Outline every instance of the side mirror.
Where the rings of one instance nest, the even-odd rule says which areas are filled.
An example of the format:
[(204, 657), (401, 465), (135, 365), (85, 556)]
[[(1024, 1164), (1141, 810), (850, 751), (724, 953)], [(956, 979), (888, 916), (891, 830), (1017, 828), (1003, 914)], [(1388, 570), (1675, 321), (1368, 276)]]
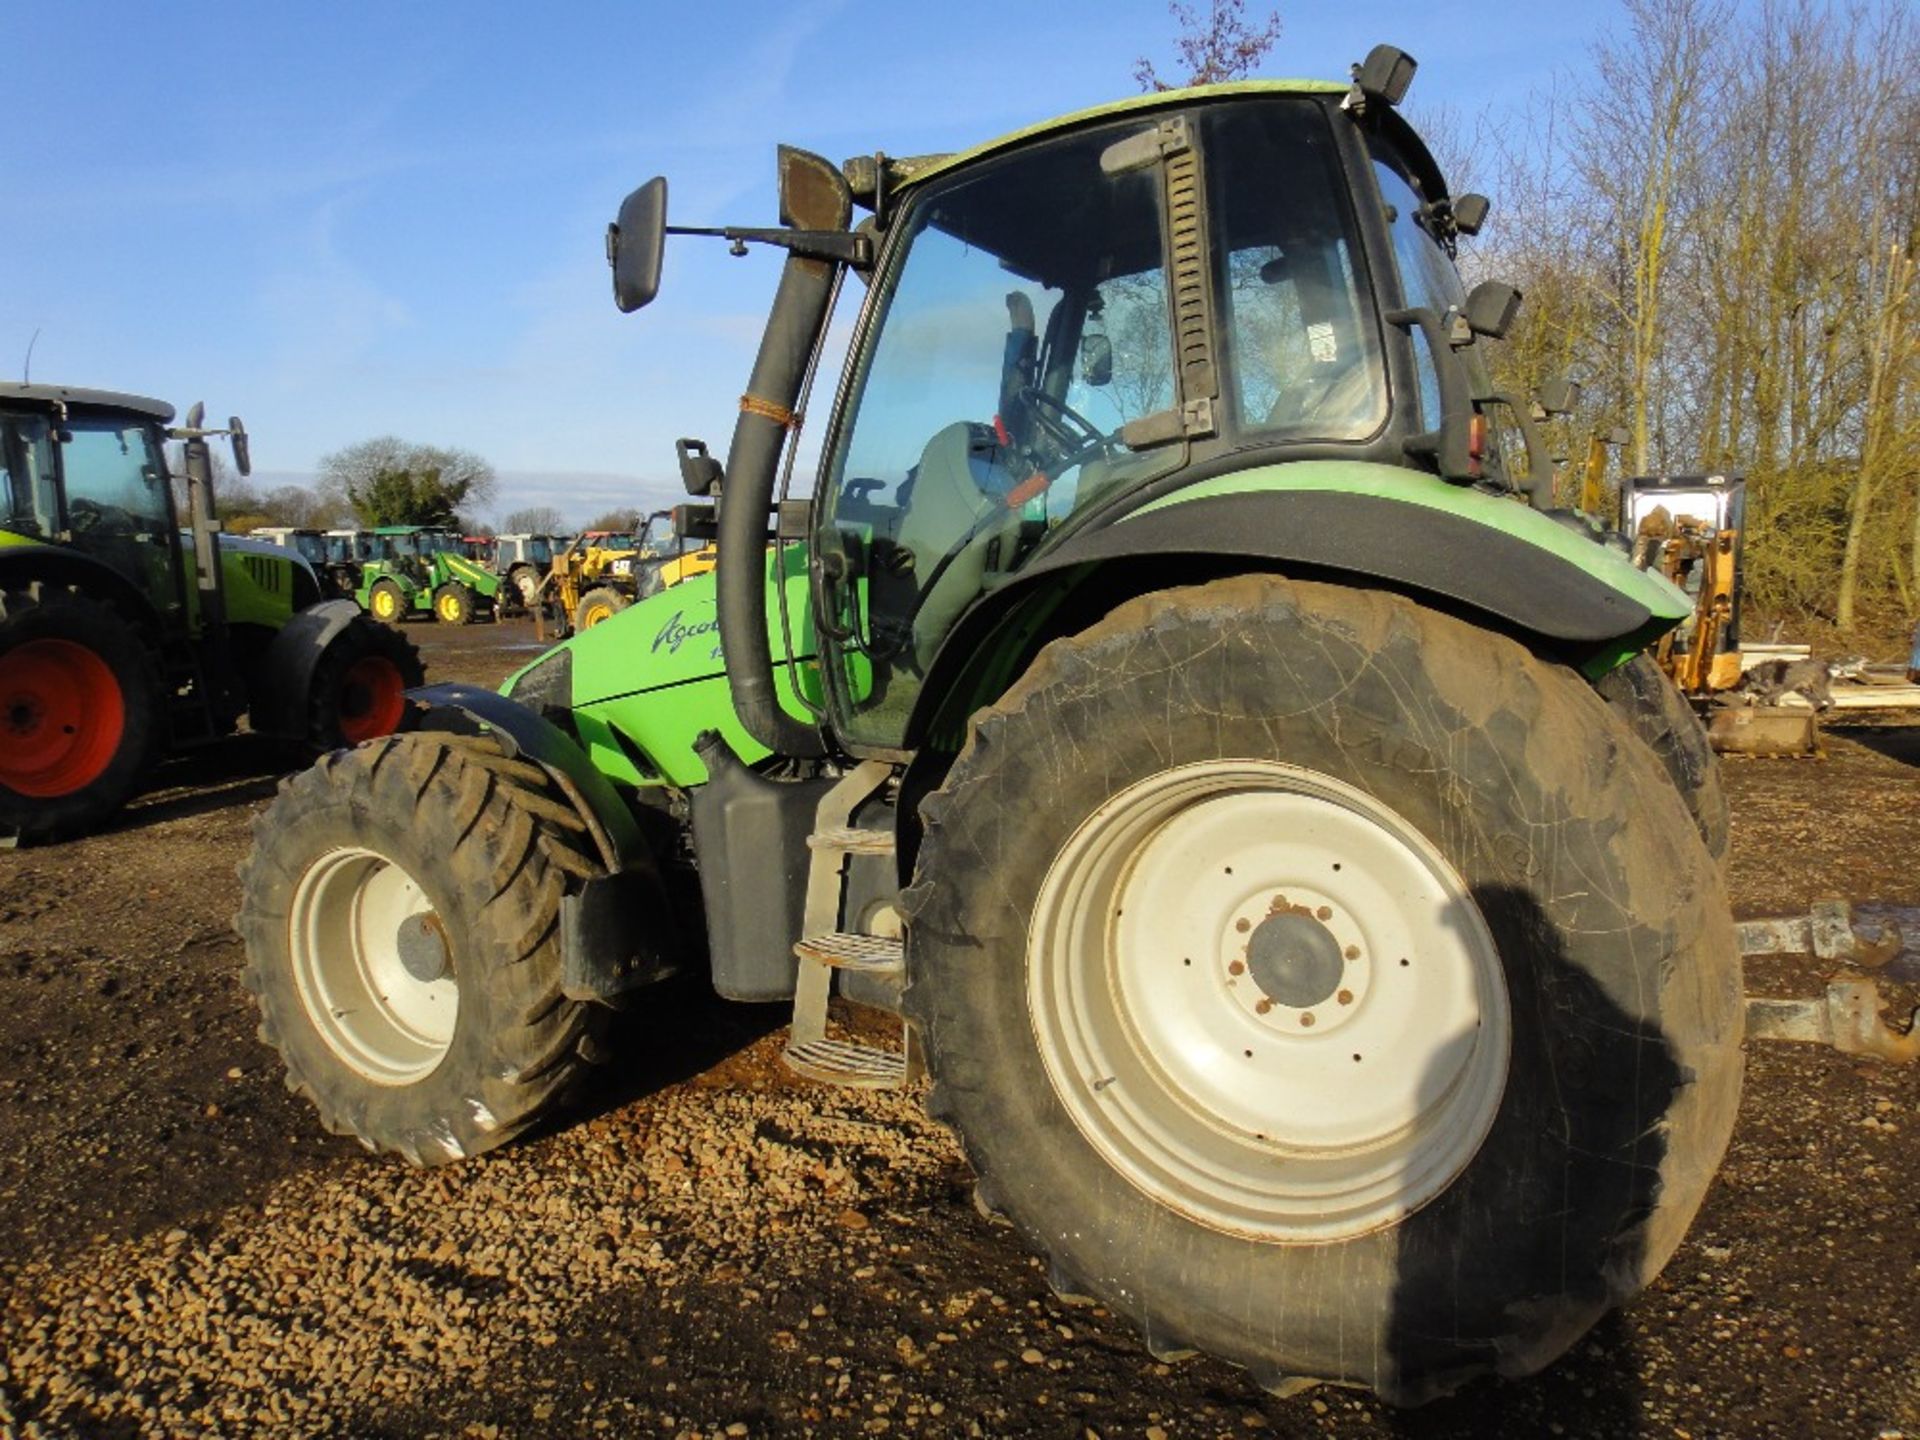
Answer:
[(616, 222), (608, 227), (606, 239), (607, 259), (612, 270), (615, 303), (623, 313), (630, 313), (647, 305), (658, 294), (666, 225), (667, 183), (664, 176), (656, 176), (632, 192), (622, 203)]
[(682, 438), (674, 442), (683, 484), (688, 494), (698, 496), (711, 496), (723, 477), (721, 462), (710, 455), (704, 442), (698, 439)]
[(1475, 286), (1466, 299), (1463, 316), (1472, 333), (1494, 339), (1503, 339), (1512, 326), (1522, 299), (1522, 293), (1513, 287), (1497, 281), (1487, 280)]
[(1572, 413), (1579, 403), (1580, 389), (1579, 383), (1563, 377), (1547, 381), (1540, 387), (1538, 399), (1539, 408), (1546, 416), (1558, 416)]
[(247, 477), (251, 475), (250, 449), (248, 436), (240, 416), (230, 416), (228, 421), (229, 439), (236, 469), (241, 477)]
[(1097, 387), (1104, 386), (1111, 381), (1113, 370), (1113, 350), (1110, 338), (1106, 334), (1094, 333), (1083, 337), (1080, 348), (1081, 378), (1087, 385)]

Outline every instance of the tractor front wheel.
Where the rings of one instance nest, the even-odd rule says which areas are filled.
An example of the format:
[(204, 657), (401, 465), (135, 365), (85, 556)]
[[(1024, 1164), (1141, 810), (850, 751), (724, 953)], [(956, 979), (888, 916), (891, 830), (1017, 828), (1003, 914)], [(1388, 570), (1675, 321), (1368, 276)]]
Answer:
[(367, 609), (374, 618), (386, 624), (398, 625), (411, 607), (409, 598), (403, 588), (395, 580), (383, 579), (375, 582), (369, 595)]
[(262, 1011), (261, 1037), (281, 1053), (292, 1089), (313, 1102), (327, 1128), (422, 1166), (494, 1149), (519, 1133), (559, 1102), (582, 1073), (608, 1011), (563, 996), (559, 909), (568, 878), (598, 873), (576, 817), (531, 765), (507, 758), (492, 739), (422, 732), (333, 753), (289, 780), (256, 825), (236, 924), (248, 951), (245, 978)]
[(448, 581), (436, 590), (433, 597), (433, 608), (436, 619), (442, 623), (455, 626), (469, 624), (474, 618), (475, 598), (472, 590), (462, 582)]
[(82, 832), (103, 822), (130, 797), (164, 740), (160, 682), (151, 655), (132, 625), (110, 607), (73, 590), (37, 582), (23, 590), (0, 593), (0, 836), (35, 841)]
[(574, 628), (576, 632), (584, 631), (604, 622), (626, 608), (629, 602), (624, 594), (610, 587), (598, 587), (589, 591), (581, 598), (574, 615)]
[(933, 1113), (955, 1125), (978, 1175), (981, 1198), (1052, 1258), (1054, 1283), (1131, 1317), (1156, 1353), (1202, 1350), (1242, 1365), (1279, 1392), (1319, 1379), (1367, 1385), (1398, 1404), (1420, 1403), (1484, 1372), (1535, 1372), (1656, 1275), (1679, 1243), (1729, 1140), (1740, 1088), (1741, 995), (1733, 925), (1716, 867), (1656, 756), (1580, 678), (1501, 637), (1386, 594), (1252, 576), (1146, 597), (1045, 650), (1003, 699), (977, 717), (968, 745), (922, 811), (927, 826), (910, 892), (906, 1006), (927, 1048)]

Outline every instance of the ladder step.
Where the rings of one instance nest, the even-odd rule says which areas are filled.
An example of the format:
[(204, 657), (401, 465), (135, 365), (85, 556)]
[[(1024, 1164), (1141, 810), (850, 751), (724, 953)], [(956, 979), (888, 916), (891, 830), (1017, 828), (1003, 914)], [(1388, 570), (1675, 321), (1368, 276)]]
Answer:
[(893, 832), (852, 827), (834, 827), (818, 831), (808, 836), (807, 845), (814, 850), (834, 850), (863, 854), (892, 854), (896, 851)]
[(902, 940), (872, 935), (836, 932), (806, 938), (794, 945), (794, 953), (803, 961), (813, 961), (833, 968), (877, 972), (898, 972), (904, 969), (904, 948)]
[(791, 1044), (783, 1051), (783, 1061), (792, 1070), (803, 1077), (829, 1083), (860, 1088), (890, 1088), (900, 1086), (908, 1076), (908, 1058), (905, 1053), (826, 1039)]

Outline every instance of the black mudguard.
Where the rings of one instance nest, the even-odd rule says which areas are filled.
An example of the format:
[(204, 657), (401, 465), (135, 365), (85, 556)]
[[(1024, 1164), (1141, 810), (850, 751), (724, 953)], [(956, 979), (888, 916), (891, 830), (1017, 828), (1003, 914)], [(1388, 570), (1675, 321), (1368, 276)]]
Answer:
[(331, 600), (295, 613), (275, 635), (257, 669), (248, 678), (249, 724), (255, 733), (302, 741), (307, 735), (308, 700), (314, 675), (329, 646), (361, 613), (358, 605), (346, 600)]
[(563, 992), (571, 999), (609, 1002), (626, 992), (665, 977), (679, 968), (682, 949), (672, 906), (651, 848), (627, 804), (572, 738), (536, 711), (494, 691), (460, 682), (410, 690), (409, 699), (425, 708), (416, 729), (466, 732), (481, 726), (499, 740), (510, 756), (540, 764), (585, 821), (607, 874), (583, 881), (562, 898)]

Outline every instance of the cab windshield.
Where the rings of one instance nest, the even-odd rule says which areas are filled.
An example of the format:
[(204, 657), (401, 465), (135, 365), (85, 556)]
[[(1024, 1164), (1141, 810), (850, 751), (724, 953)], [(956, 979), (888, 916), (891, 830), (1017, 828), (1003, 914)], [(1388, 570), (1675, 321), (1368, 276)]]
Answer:
[(317, 535), (300, 534), (291, 537), (292, 547), (304, 558), (313, 563), (322, 564), (328, 560), (327, 545), (323, 538)]

